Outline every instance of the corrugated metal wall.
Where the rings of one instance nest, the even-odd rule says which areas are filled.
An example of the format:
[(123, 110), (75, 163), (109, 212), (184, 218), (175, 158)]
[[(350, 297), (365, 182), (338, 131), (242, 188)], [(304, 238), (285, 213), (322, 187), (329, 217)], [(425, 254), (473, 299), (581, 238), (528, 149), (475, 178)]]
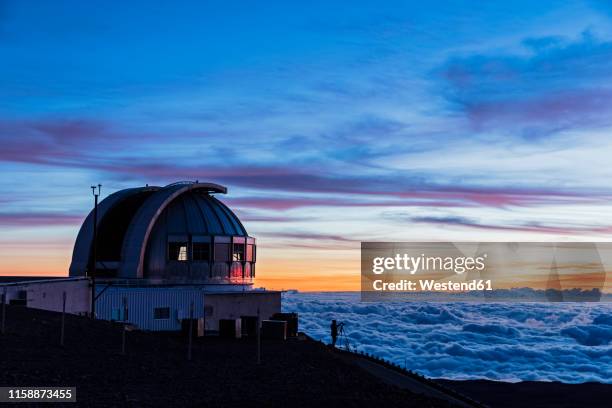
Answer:
[[(135, 287), (109, 287), (98, 299), (96, 303), (97, 318), (108, 320), (115, 319), (123, 308), (123, 299), (127, 297), (128, 311), (128, 321), (143, 330), (163, 331), (181, 330), (181, 319), (189, 318), (189, 308), (192, 301), (194, 305), (194, 318), (204, 317), (204, 292), (203, 288), (185, 287), (145, 287), (141, 288)], [(154, 308), (170, 307), (170, 319), (154, 319)], [(105, 287), (99, 286), (96, 291), (100, 293)], [(115, 315), (112, 314), (115, 309)]]

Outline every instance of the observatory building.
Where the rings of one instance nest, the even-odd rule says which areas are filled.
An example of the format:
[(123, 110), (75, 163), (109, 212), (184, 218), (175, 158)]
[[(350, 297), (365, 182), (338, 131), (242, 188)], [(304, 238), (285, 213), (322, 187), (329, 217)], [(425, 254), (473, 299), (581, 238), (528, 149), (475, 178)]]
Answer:
[(176, 182), (163, 187), (148, 186), (124, 189), (107, 196), (85, 219), (76, 239), (68, 278), (6, 283), (1, 285), (11, 288), (9, 296), (31, 306), (53, 310), (61, 310), (56, 287), (67, 293), (69, 312), (82, 314), (93, 313), (98, 318), (128, 322), (143, 330), (180, 330), (189, 319), (197, 320), (203, 330), (219, 330), (219, 320), (237, 320), (256, 317), (259, 312), (261, 320), (280, 312), (280, 292), (252, 288), (256, 270), (256, 239), (250, 236), (236, 214), (216, 197), (228, 191), (223, 185), (197, 182)]
[(144, 187), (121, 190), (105, 198), (99, 205), (97, 217), (96, 263), (94, 267), (93, 210), (82, 225), (75, 244), (69, 276), (91, 276), (107, 278), (144, 279), (152, 283), (209, 283), (229, 285), (252, 285), (255, 272), (256, 241), (248, 233), (236, 215), (224, 204), (216, 198), (214, 194), (226, 194), (226, 188), (217, 184), (192, 182), (181, 182), (162, 187)]

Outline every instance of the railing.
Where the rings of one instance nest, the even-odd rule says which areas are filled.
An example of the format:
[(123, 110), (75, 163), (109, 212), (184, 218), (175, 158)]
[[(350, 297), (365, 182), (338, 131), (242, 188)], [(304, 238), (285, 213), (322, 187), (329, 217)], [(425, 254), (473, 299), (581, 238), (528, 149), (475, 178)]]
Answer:
[[(351, 349), (334, 348), (336, 352), (342, 353), (354, 356), (358, 358), (363, 358), (399, 373), (407, 376), (458, 400), (476, 408), (489, 408), (486, 404), (460, 393), (453, 389), (445, 386), (414, 371), (407, 369), (407, 367), (402, 367), (398, 364), (374, 355), (361, 351), (357, 351), (355, 347)], [(303, 334), (309, 339), (313, 341), (317, 341), (307, 335)], [(317, 342), (324, 344), (321, 340)]]

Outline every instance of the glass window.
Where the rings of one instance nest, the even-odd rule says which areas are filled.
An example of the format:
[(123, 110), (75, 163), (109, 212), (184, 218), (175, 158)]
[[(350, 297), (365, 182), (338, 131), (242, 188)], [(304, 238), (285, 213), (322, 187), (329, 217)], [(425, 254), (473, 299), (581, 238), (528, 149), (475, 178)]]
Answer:
[(230, 277), (235, 278), (242, 278), (243, 276), (243, 271), (242, 264), (238, 263), (234, 263), (231, 268), (230, 275)]
[(233, 261), (244, 261), (245, 259), (245, 245), (236, 243), (233, 247), (234, 248), (233, 253)]
[(168, 256), (169, 260), (180, 261), (187, 261), (188, 259), (187, 252), (188, 242), (168, 242)]
[(193, 260), (196, 261), (209, 261), (210, 259), (210, 247), (209, 243), (201, 242), (194, 242), (192, 247), (193, 251)]
[(224, 243), (216, 243), (215, 246), (215, 262), (228, 262), (229, 260), (229, 256), (230, 244)]
[(154, 308), (154, 319), (169, 319), (170, 317), (170, 308), (168, 307), (162, 307), (160, 308)]
[(252, 244), (248, 244), (247, 246), (247, 250), (246, 259), (247, 261), (252, 262), (253, 260), (253, 250), (254, 246)]

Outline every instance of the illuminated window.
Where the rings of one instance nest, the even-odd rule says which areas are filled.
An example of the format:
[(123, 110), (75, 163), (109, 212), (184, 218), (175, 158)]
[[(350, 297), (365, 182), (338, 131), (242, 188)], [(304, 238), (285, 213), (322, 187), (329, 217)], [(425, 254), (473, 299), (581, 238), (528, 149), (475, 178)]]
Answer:
[(233, 256), (233, 261), (244, 261), (245, 259), (245, 245), (236, 243), (235, 245), (234, 243)]
[(187, 261), (188, 257), (187, 253), (188, 243), (186, 242), (168, 242), (168, 254), (169, 260), (180, 261)]
[(210, 261), (210, 247), (209, 243), (201, 242), (194, 242), (192, 247), (193, 253), (193, 261)]

